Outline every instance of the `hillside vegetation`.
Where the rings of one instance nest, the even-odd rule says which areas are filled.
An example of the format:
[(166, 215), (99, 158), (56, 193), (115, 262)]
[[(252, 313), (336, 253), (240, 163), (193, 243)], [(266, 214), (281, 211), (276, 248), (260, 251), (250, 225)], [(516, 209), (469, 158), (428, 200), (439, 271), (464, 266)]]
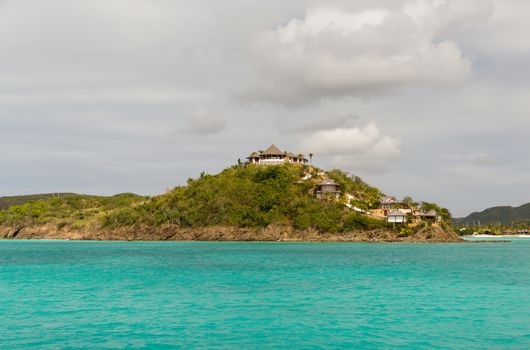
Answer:
[[(197, 180), (189, 180), (187, 186), (178, 187), (168, 193), (136, 206), (116, 211), (106, 216), (103, 225), (112, 228), (140, 223), (155, 226), (166, 224), (173, 224), (185, 227), (217, 226), (222, 225), (244, 227), (265, 227), (272, 224), (291, 226), (299, 230), (311, 228), (326, 232), (346, 231), (360, 228), (372, 230), (385, 224), (353, 212), (337, 201), (317, 200), (313, 194), (313, 190), (321, 180), (318, 169), (291, 165), (265, 167), (255, 166), (236, 166), (226, 169), (217, 175), (203, 175)], [(326, 174), (341, 184), (345, 190), (357, 193), (366, 198), (368, 203), (377, 203), (380, 191), (360, 181), (355, 181), (342, 172), (335, 170)], [(308, 171), (312, 172), (312, 179), (302, 180)]]
[(77, 195), (73, 193), (50, 193), (48, 194), (36, 194), (28, 195), (12, 196), (8, 196), (0, 197), (0, 209), (6, 209), (12, 206), (17, 205), (21, 205), (26, 203), (35, 201), (48, 199), (54, 197), (63, 197), (63, 198), (75, 196)]
[(147, 199), (133, 194), (122, 194), (108, 197), (100, 196), (92, 196), (73, 194), (69, 194), (58, 197), (45, 197), (45, 199), (38, 199), (43, 195), (29, 196), (20, 196), (24, 199), (37, 198), (36, 200), (28, 201), (20, 205), (12, 205), (6, 209), (0, 210), (0, 225), (19, 226), (35, 226), (49, 224), (57, 226), (57, 228), (68, 227), (74, 229), (82, 229), (90, 227), (97, 227), (106, 215), (119, 208), (128, 207)]
[[(352, 177), (339, 170), (325, 172), (313, 166), (284, 164), (275, 166), (238, 165), (228, 168), (216, 175), (202, 174), (198, 179), (189, 179), (187, 185), (177, 187), (164, 194), (153, 197), (144, 197), (132, 194), (122, 194), (109, 197), (77, 195), (40, 199), (0, 210), (0, 238), (33, 239), (161, 240), (252, 241), (349, 241), (454, 242), (460, 239), (444, 221), (440, 224), (424, 222), (408, 225), (389, 225), (383, 217), (377, 218), (357, 211), (377, 208), (382, 194), (377, 188), (370, 186), (357, 177)], [(314, 195), (319, 184), (331, 178), (342, 187), (342, 195), (338, 200), (332, 195), (319, 199)], [(432, 203), (423, 203), (422, 206), (437, 208), (442, 216), (449, 218), (450, 212)]]
[(343, 191), (354, 194), (361, 207), (368, 208), (377, 206), (381, 194), (379, 190), (338, 170), (327, 172), (324, 176), (320, 169), (307, 166), (282, 165), (265, 167), (253, 166), (233, 166), (216, 175), (203, 174), (197, 179), (189, 179), (186, 186), (177, 187), (165, 194), (150, 198), (127, 194), (110, 197), (77, 196), (39, 200), (0, 211), (0, 224), (29, 226), (47, 224), (78, 229), (95, 228), (114, 230), (125, 227), (174, 225), (185, 228), (224, 226), (247, 228), (263, 228), (271, 225), (288, 226), (298, 230), (312, 229), (328, 233), (375, 229), (386, 227), (386, 223), (354, 212), (337, 201), (316, 199), (313, 192), (323, 176), (332, 178), (342, 186)]

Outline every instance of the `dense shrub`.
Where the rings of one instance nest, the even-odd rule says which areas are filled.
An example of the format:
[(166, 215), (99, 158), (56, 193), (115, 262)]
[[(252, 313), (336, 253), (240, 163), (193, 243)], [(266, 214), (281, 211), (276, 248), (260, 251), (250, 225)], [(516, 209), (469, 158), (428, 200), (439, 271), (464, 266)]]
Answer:
[(24, 204), (11, 206), (7, 209), (0, 211), (0, 224), (19, 225), (54, 224), (59, 228), (66, 226), (82, 227), (90, 223), (97, 222), (104, 213), (109, 213), (117, 209), (124, 210), (132, 207), (135, 203), (139, 203), (147, 198), (131, 194), (123, 194), (109, 197), (76, 195), (72, 194), (61, 198), (55, 197), (28, 202)]
[[(128, 194), (106, 197), (73, 195), (63, 198), (53, 198), (28, 203), (0, 211), (0, 224), (34, 224), (51, 223), (61, 227), (66, 226), (81, 228), (90, 225), (98, 225), (108, 228), (139, 225), (159, 226), (166, 224), (173, 224), (185, 227), (199, 227), (221, 225), (244, 227), (265, 227), (272, 224), (292, 226), (299, 230), (313, 229), (325, 232), (346, 232), (356, 230), (368, 230), (385, 227), (387, 223), (353, 212), (344, 206), (344, 200), (320, 200), (315, 197), (314, 190), (321, 181), (320, 170), (312, 167), (297, 165), (265, 166), (239, 165), (228, 168), (216, 175), (202, 174), (198, 179), (189, 179), (187, 185), (177, 187), (165, 194), (150, 198)], [(343, 192), (353, 193), (360, 204), (365, 208), (373, 207), (378, 203), (380, 191), (336, 169), (326, 174), (342, 186)], [(301, 180), (307, 173), (313, 174), (311, 179)]]
[(352, 231), (357, 229), (366, 230), (371, 230), (385, 228), (388, 226), (384, 220), (379, 220), (372, 218), (368, 217), (368, 216), (356, 213), (351, 213), (353, 214), (348, 215), (345, 220), (343, 226), (343, 230), (347, 232)]
[[(311, 228), (327, 232), (335, 232), (347, 230), (380, 227), (380, 223), (375, 220), (359, 218), (357, 222), (350, 219), (345, 227), (345, 220), (352, 212), (341, 204), (336, 202), (319, 200), (313, 195), (313, 191), (320, 181), (319, 177), (304, 181), (299, 180), (308, 172), (317, 173), (308, 167), (288, 165), (263, 167), (262, 166), (233, 166), (214, 176), (205, 174), (197, 179), (190, 179), (187, 186), (178, 187), (166, 194), (153, 199), (129, 210), (117, 211), (105, 216), (105, 226), (112, 227), (128, 225), (132, 222), (158, 225), (168, 223), (174, 223), (186, 227), (194, 227), (220, 225), (230, 225), (242, 227), (264, 227), (271, 224), (290, 225), (297, 229), (303, 230)], [(332, 173), (347, 189), (355, 187), (358, 193), (370, 191), (375, 194), (380, 192), (365, 184), (356, 182), (343, 173), (336, 170)], [(164, 213), (159, 220), (153, 220), (153, 215)]]

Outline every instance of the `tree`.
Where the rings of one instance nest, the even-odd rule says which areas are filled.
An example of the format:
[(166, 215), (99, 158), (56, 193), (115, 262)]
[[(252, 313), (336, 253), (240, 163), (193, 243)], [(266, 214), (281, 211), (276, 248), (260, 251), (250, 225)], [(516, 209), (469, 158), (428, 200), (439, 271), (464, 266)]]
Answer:
[(411, 208), (413, 207), (417, 207), (418, 205), (418, 203), (413, 200), (412, 197), (408, 196), (405, 196), (402, 201), (403, 201), (404, 205), (405, 204)]
[(421, 207), (422, 211), (427, 212), (431, 210), (434, 210), (445, 222), (450, 223), (451, 223), (452, 218), (452, 214), (450, 212), (447, 208), (443, 208), (434, 203), (425, 202), (421, 202)]

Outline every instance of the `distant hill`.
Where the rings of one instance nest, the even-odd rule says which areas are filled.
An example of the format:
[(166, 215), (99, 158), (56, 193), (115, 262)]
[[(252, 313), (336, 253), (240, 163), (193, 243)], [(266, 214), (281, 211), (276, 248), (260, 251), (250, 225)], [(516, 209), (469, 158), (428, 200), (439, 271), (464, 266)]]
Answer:
[(0, 226), (4, 225), (19, 226), (54, 224), (59, 228), (66, 226), (72, 227), (78, 229), (89, 226), (115, 211), (133, 207), (147, 200), (149, 197), (141, 196), (131, 193), (124, 193), (111, 196), (105, 196), (85, 195), (71, 193), (45, 194), (6, 197), (2, 197), (4, 208), (0, 210)]
[(471, 225), (480, 223), (482, 225), (494, 224), (509, 225), (513, 223), (530, 223), (530, 202), (519, 207), (501, 206), (489, 208), (481, 212), (475, 212), (467, 216), (468, 217), (454, 219), (454, 225), (464, 225), (468, 224)]
[(106, 198), (129, 197), (134, 199), (137, 198), (141, 198), (143, 197), (133, 193), (123, 193), (112, 196), (104, 196), (86, 195), (74, 193), (50, 193), (46, 194), (33, 194), (29, 195), (9, 196), (0, 197), (0, 210), (6, 209), (13, 206), (18, 206), (37, 201), (44, 200), (48, 200), (53, 198), (60, 199), (67, 199), (92, 198)]
[(22, 205), (26, 203), (41, 200), (45, 200), (53, 197), (57, 197), (64, 198), (76, 196), (76, 194), (72, 193), (50, 193), (46, 194), (34, 194), (30, 195), (8, 196), (0, 197), (0, 209), (5, 209), (15, 205)]

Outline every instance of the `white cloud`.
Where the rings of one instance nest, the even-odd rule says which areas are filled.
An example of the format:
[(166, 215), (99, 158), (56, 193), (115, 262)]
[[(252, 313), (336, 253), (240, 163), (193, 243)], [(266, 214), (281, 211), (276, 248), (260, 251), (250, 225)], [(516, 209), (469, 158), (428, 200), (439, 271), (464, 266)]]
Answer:
[(197, 135), (207, 135), (214, 134), (218, 133), (222, 131), (226, 128), (226, 122), (223, 117), (206, 109), (198, 109), (193, 112), (192, 116), (188, 119), (187, 124), (183, 127), (177, 130), (177, 133), (189, 133)]
[(466, 2), (467, 6), (459, 5), (459, 1), (421, 1), (398, 10), (386, 9), (377, 9), (349, 12), (336, 8), (316, 8), (308, 9), (303, 19), (293, 19), (285, 25), (260, 34), (256, 39), (252, 49), (256, 79), (244, 96), (252, 99), (273, 101), (288, 104), (298, 104), (332, 97), (369, 95), (390, 89), (416, 84), (440, 85), (460, 83), (471, 74), (471, 59), (463, 54), (455, 41), (440, 37), (447, 26), (462, 22), (466, 19), (475, 19), (475, 7), (485, 11), (477, 1)]
[[(517, 0), (493, 0), (492, 13), (487, 22), (479, 27), (471, 28), (466, 28), (469, 30), (459, 30), (458, 34), (462, 43), (479, 57), (489, 58), (489, 59), (501, 57), (515, 59), (530, 53), (530, 36), (520, 34), (527, 33), (530, 29), (530, 23), (527, 18), (530, 12), (530, 2)], [(456, 30), (461, 29), (461, 26), (456, 26)]]
[(375, 123), (370, 123), (364, 127), (344, 128), (339, 128), (331, 130), (322, 130), (314, 133), (302, 141), (300, 148), (314, 153), (316, 157), (323, 156), (329, 158), (334, 166), (341, 166), (349, 170), (358, 171), (356, 170), (377, 171), (387, 168), (388, 163), (393, 160), (398, 159), (401, 155), (401, 142), (398, 138), (382, 135)]
[(280, 126), (280, 130), (284, 133), (292, 134), (295, 133), (305, 133), (328, 129), (336, 129), (345, 127), (349, 127), (358, 121), (360, 117), (356, 114), (348, 113), (349, 114), (336, 115), (321, 117), (314, 121), (302, 123), (298, 121), (295, 123), (289, 123), (288, 119), (287, 121), (282, 120), (282, 122)]
[(454, 35), (458, 32), (463, 31), (476, 26), (484, 24), (486, 20), (490, 18), (495, 11), (495, 6), (491, 0), (419, 0), (405, 5), (403, 11), (408, 15), (420, 26), (429, 30), (438, 36), (449, 35)]

